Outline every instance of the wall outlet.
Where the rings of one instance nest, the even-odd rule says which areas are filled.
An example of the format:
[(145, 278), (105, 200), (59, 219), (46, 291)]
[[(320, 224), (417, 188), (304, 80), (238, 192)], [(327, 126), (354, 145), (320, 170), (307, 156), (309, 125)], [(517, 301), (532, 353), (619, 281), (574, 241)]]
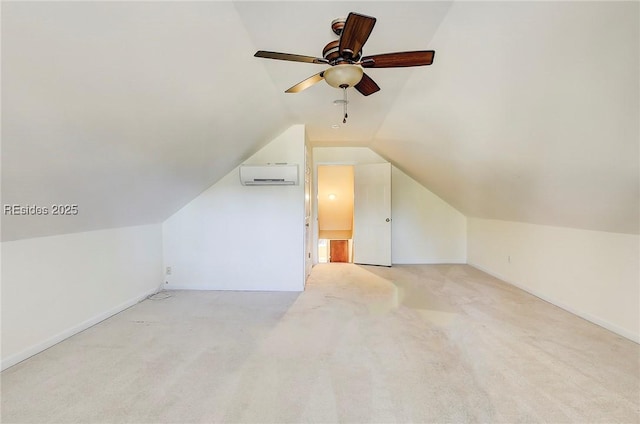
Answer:
[(172, 273), (172, 267), (168, 266), (167, 268), (166, 266), (166, 275), (171, 275)]
[(508, 263), (511, 263), (511, 257), (509, 254), (507, 258)]

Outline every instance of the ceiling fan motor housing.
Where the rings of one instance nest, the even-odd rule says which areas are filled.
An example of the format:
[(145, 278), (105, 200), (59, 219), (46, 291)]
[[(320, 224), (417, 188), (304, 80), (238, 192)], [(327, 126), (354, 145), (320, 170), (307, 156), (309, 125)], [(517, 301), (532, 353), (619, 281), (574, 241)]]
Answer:
[(328, 60), (331, 65), (343, 63), (352, 63), (360, 60), (361, 56), (361, 52), (355, 55), (348, 60), (343, 58), (340, 56), (339, 47), (340, 40), (335, 40), (330, 42), (324, 47), (323, 52), (323, 57)]

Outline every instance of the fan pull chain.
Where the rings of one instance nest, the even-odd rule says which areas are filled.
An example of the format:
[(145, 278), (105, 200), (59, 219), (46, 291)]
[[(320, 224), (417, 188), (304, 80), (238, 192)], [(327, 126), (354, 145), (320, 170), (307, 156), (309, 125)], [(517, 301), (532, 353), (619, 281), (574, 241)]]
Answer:
[(347, 91), (347, 86), (343, 87), (343, 109), (344, 113), (343, 124), (346, 124), (347, 118), (348, 118), (347, 107), (348, 102)]

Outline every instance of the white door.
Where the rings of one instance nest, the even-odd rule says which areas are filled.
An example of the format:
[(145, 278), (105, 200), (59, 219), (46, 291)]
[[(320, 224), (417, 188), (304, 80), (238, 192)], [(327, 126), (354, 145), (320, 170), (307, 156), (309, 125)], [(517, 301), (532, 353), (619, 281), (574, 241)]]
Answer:
[(354, 263), (376, 265), (391, 266), (391, 163), (355, 165), (354, 196), (354, 218), (353, 251)]

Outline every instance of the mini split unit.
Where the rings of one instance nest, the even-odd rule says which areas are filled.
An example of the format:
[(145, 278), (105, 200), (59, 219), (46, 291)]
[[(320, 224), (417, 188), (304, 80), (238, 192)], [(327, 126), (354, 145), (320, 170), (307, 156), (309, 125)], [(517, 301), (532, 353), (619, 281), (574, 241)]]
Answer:
[(298, 165), (294, 164), (268, 164), (264, 165), (243, 165), (239, 167), (240, 181), (242, 185), (249, 186), (282, 185), (298, 185)]

